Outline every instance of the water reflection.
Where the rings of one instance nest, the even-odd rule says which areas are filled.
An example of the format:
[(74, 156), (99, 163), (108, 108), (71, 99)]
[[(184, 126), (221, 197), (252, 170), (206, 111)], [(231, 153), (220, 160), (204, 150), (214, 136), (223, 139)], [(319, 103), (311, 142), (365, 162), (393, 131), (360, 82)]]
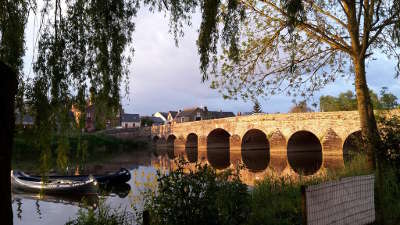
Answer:
[(241, 154), (243, 161), (247, 168), (253, 171), (262, 171), (268, 167), (269, 162), (270, 158), (269, 153), (269, 143), (266, 136), (264, 132), (254, 129), (249, 131), (244, 135), (241, 146), (242, 149)]
[(131, 188), (130, 184), (126, 183), (122, 183), (124, 184), (109, 185), (105, 185), (101, 187), (101, 191), (102, 195), (115, 195), (121, 198), (125, 198), (129, 193), (131, 189)]
[(222, 169), (227, 168), (230, 164), (230, 148), (229, 137), (230, 137), (229, 133), (222, 129), (218, 129), (220, 128), (214, 130), (208, 135), (207, 140), (207, 159), (212, 166), (217, 169)]
[(170, 159), (176, 158), (175, 157), (175, 151), (174, 153), (175, 143), (176, 137), (174, 135), (170, 135), (167, 139), (167, 146), (166, 144), (167, 150), (167, 154)]
[(15, 202), (16, 200), (17, 210), (16, 208), (17, 214), (17, 216), (20, 220), (22, 217), (21, 218), (22, 210), (22, 204), (21, 199), (16, 199)]
[(292, 169), (297, 173), (306, 175), (310, 175), (318, 171), (322, 164), (322, 147), (319, 140), (315, 135), (310, 132), (306, 131), (300, 131), (293, 134), (290, 138), (288, 142), (287, 153), (289, 163)]
[(40, 207), (39, 200), (36, 200), (35, 204), (36, 208), (36, 212), (39, 217), (39, 219), (42, 219), (42, 214), (40, 210)]
[[(101, 190), (98, 195), (84, 196), (57, 196), (33, 194), (13, 191), (12, 196), (13, 201), (14, 225), (26, 225), (47, 224), (51, 225), (56, 224), (64, 224), (69, 220), (75, 218), (79, 209), (89, 207), (96, 208), (101, 200), (112, 207), (126, 209), (132, 212), (132, 195), (139, 194), (139, 186), (135, 186), (135, 183), (145, 183), (150, 180), (154, 183), (155, 179), (156, 169), (151, 164), (151, 151), (147, 150), (143, 152), (120, 153), (106, 160), (107, 163), (96, 163), (85, 166), (85, 173), (96, 174), (117, 170), (121, 167), (128, 168), (131, 172), (132, 177), (129, 182), (121, 185), (113, 186), (106, 185), (101, 187)], [(133, 174), (138, 175), (133, 180)]]
[(185, 146), (185, 150), (187, 157), (188, 161), (194, 163), (192, 162), (196, 162), (198, 158), (198, 136), (195, 134), (192, 133), (188, 135), (187, 140)]
[[(57, 196), (43, 196), (20, 193), (13, 193), (13, 201), (14, 225), (59, 224), (64, 224), (70, 219), (75, 218), (76, 214), (81, 207), (97, 207), (100, 199), (104, 199), (105, 203), (115, 208), (121, 207), (131, 211), (133, 205), (140, 207), (143, 192), (149, 188), (156, 188), (157, 182), (156, 175), (158, 170), (163, 174), (176, 169), (177, 166), (175, 162), (170, 156), (167, 151), (158, 151), (162, 154), (156, 156), (151, 154), (149, 150), (141, 152), (121, 153), (112, 158), (107, 159), (104, 163), (89, 165), (85, 167), (85, 173), (103, 173), (103, 171), (115, 171), (122, 167), (128, 168), (131, 172), (131, 180), (126, 184), (118, 186), (107, 186), (103, 187), (103, 191), (95, 198), (87, 199), (78, 198), (74, 199)], [(204, 148), (198, 149), (198, 139), (193, 137), (185, 151), (189, 161), (210, 163), (214, 168), (221, 169), (229, 167), (232, 168), (231, 160), (243, 160), (247, 168), (241, 171), (240, 175), (243, 182), (249, 185), (253, 185), (255, 181), (262, 179), (271, 172), (271, 168), (275, 161), (273, 157), (278, 157), (278, 154), (271, 154), (271, 162), (269, 162), (267, 142), (261, 136), (257, 136), (245, 141), (245, 151), (230, 152), (229, 134), (225, 131), (220, 129), (215, 132), (210, 133), (207, 139), (207, 149)], [(315, 148), (316, 158), (307, 154), (299, 159), (309, 162), (313, 163), (321, 159), (318, 149)], [(295, 151), (290, 153), (291, 160), (291, 166), (296, 165), (297, 156), (293, 161), (293, 156), (299, 153)], [(286, 163), (285, 156), (281, 155), (283, 164), (278, 166), (285, 168)], [(188, 166), (194, 169), (196, 163), (190, 163)], [(160, 139), (157, 147), (161, 146), (162, 139)], [(275, 143), (271, 138), (271, 146)], [(168, 145), (165, 140), (163, 147)], [(291, 150), (296, 149), (289, 145)]]

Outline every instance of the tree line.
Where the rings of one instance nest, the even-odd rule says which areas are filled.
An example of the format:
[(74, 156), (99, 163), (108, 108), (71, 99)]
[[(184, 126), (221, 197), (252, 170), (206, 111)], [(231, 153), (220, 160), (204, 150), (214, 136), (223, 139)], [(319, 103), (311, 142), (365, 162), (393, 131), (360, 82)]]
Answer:
[[(321, 112), (344, 111), (352, 111), (357, 110), (357, 96), (353, 91), (349, 90), (348, 91), (342, 92), (337, 96), (326, 95), (322, 95), (319, 99), (319, 111)], [(377, 110), (386, 110), (395, 109), (400, 107), (397, 96), (390, 92), (389, 92), (387, 87), (382, 87), (377, 95), (373, 90), (368, 90), (371, 97), (371, 101), (374, 109)], [(309, 112), (316, 111), (311, 108), (313, 107), (316, 108), (318, 104), (314, 103), (312, 107), (308, 106), (307, 102), (308, 101), (304, 100), (299, 102), (293, 101), (293, 105), (289, 111), (290, 113)]]
[[(341, 93), (336, 97), (328, 95), (324, 95), (320, 97), (319, 102), (320, 112), (338, 111), (346, 111), (357, 110), (357, 96), (351, 90)], [(387, 87), (382, 87), (380, 90), (379, 95), (371, 90), (369, 91), (371, 98), (372, 105), (375, 110), (385, 110), (394, 109), (399, 107), (398, 98), (393, 93), (389, 92)]]

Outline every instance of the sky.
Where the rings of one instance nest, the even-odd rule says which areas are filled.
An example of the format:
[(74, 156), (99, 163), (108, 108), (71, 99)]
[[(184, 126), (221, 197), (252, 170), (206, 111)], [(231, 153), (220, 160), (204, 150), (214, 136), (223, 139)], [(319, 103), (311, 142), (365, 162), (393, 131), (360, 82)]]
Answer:
[[(150, 115), (158, 111), (163, 112), (171, 110), (175, 111), (186, 108), (198, 106), (207, 106), (209, 110), (219, 110), (236, 112), (247, 112), (252, 110), (253, 103), (249, 101), (226, 100), (215, 90), (209, 88), (209, 83), (201, 83), (200, 63), (196, 43), (200, 21), (200, 15), (194, 15), (192, 27), (185, 27), (185, 36), (179, 39), (179, 47), (176, 46), (172, 35), (168, 33), (169, 29), (169, 18), (162, 13), (150, 13), (145, 9), (141, 9), (135, 19), (136, 28), (133, 37), (133, 46), (135, 50), (132, 63), (130, 67), (129, 84), (130, 93), (122, 98), (122, 105), (126, 113), (138, 113), (142, 115)], [(400, 79), (394, 79), (395, 71), (395, 63), (384, 56), (375, 56), (376, 59), (367, 65), (367, 80), (370, 88), (378, 94), (381, 87), (386, 86), (390, 91), (400, 98)], [(293, 104), (293, 98), (285, 95), (276, 95), (259, 99), (263, 111), (269, 113), (286, 113)], [(24, 58), (24, 72), (32, 77), (31, 65), (37, 33), (38, 21), (30, 17), (27, 27), (26, 38), (26, 54)], [(310, 104), (317, 101), (321, 95), (337, 95), (341, 92), (354, 89), (352, 78), (342, 78), (324, 88), (315, 94), (314, 98), (309, 100)]]

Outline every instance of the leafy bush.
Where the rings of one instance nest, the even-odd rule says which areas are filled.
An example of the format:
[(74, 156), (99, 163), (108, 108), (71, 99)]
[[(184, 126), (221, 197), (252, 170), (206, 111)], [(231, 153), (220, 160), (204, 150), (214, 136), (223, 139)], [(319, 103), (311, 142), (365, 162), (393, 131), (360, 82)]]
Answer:
[(268, 224), (274, 225), (278, 224), (283, 225), (289, 225), (302, 224), (301, 197), (300, 186), (301, 188), (301, 183), (293, 180), (288, 177), (277, 178), (273, 177), (267, 177), (255, 186), (251, 196), (251, 214), (249, 218), (249, 224), (259, 225), (263, 224), (270, 225)]
[(379, 126), (379, 130), (383, 143), (383, 145), (379, 154), (380, 170), (379, 174), (381, 178), (379, 186), (382, 190), (380, 190), (381, 200), (383, 209), (382, 212), (384, 216), (386, 224), (400, 224), (400, 202), (397, 200), (400, 199), (400, 117), (396, 115), (387, 115), (385, 116), (378, 116), (377, 119)]
[(397, 170), (397, 174), (400, 179), (400, 118), (396, 114), (391, 116), (377, 116), (377, 120), (379, 124), (379, 130), (383, 143), (382, 150), (380, 154), (379, 160), (381, 160), (383, 164), (394, 166)]
[(112, 209), (107, 205), (103, 203), (100, 203), (99, 207), (96, 209), (91, 208), (87, 209), (79, 209), (77, 218), (67, 222), (66, 225), (131, 225), (134, 221), (132, 216), (127, 211), (119, 209)]
[(359, 154), (354, 156), (353, 160), (348, 163), (345, 167), (339, 170), (326, 171), (326, 173), (318, 176), (304, 177), (300, 176), (296, 178), (288, 176), (282, 177), (271, 175), (266, 177), (261, 181), (256, 184), (251, 194), (251, 211), (248, 224), (255, 225), (277, 225), (288, 225), (303, 224), (301, 198), (301, 186), (317, 184), (331, 180), (336, 180), (344, 177), (364, 175), (373, 173), (369, 167), (366, 156), (361, 154)]
[(234, 225), (245, 224), (250, 210), (250, 196), (246, 185), (241, 182), (238, 175), (231, 170), (219, 173), (208, 165), (196, 164), (193, 170), (184, 166), (188, 164), (181, 159), (177, 163), (177, 169), (164, 176), (158, 171), (158, 191), (147, 193), (145, 205), (145, 209), (150, 212), (151, 224), (186, 225), (208, 224), (229, 225)]
[(400, 183), (396, 174), (399, 171), (393, 167), (386, 167), (382, 175), (384, 176), (382, 188), (383, 188), (383, 197), (382, 201), (383, 208), (382, 212), (384, 213), (385, 223), (389, 225), (396, 225), (400, 224)]

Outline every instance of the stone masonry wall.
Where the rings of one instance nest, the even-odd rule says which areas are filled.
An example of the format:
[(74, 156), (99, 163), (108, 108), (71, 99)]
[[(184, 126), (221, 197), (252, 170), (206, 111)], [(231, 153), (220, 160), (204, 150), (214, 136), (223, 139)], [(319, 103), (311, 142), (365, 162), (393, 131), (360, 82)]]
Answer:
[[(187, 136), (192, 133), (198, 135), (198, 146), (199, 158), (207, 152), (207, 136), (214, 130), (218, 128), (225, 129), (230, 135), (230, 158), (235, 159), (240, 158), (241, 144), (241, 140), (248, 130), (257, 129), (263, 131), (267, 136), (270, 143), (270, 147), (271, 165), (278, 164), (282, 167), (287, 163), (286, 151), (286, 146), (289, 139), (293, 134), (299, 131), (308, 131), (314, 134), (319, 139), (322, 146), (323, 162), (323, 167), (339, 167), (343, 165), (343, 155), (342, 148), (347, 137), (352, 133), (360, 130), (360, 126), (359, 115), (357, 111), (341, 111), (337, 112), (323, 112), (301, 113), (279, 114), (260, 114), (245, 116), (241, 116), (210, 120), (206, 120), (151, 127), (151, 136), (165, 140), (172, 134), (175, 138), (175, 148), (181, 152), (185, 145)], [(400, 110), (392, 110), (385, 113), (390, 116), (394, 114), (400, 115)]]

